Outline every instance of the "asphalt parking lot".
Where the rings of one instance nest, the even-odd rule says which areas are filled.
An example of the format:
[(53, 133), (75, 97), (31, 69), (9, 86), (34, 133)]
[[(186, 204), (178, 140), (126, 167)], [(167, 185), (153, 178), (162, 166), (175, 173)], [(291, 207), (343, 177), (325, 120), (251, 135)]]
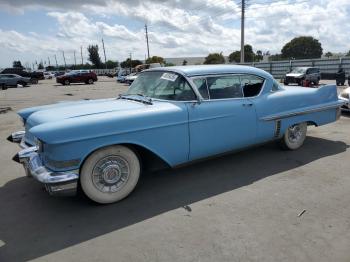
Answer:
[(0, 91), (0, 107), (12, 107), (8, 112), (0, 114), (0, 261), (23, 261), (27, 260), (50, 261), (350, 261), (350, 255), (350, 114), (344, 114), (336, 123), (316, 128), (310, 127), (304, 146), (296, 151), (282, 151), (273, 143), (176, 169), (145, 174), (137, 188), (127, 199), (112, 205), (97, 205), (82, 197), (60, 198), (49, 196), (39, 184), (24, 175), (24, 168), (10, 159), (19, 149), (18, 145), (10, 143), (6, 139), (11, 132), (21, 129), (21, 123), (15, 112), (25, 107), (52, 103), (56, 101), (113, 97), (127, 89), (126, 85), (116, 83), (113, 79), (100, 77), (98, 82), (93, 85), (78, 84), (67, 86), (56, 85), (55, 80), (45, 80), (34, 86)]

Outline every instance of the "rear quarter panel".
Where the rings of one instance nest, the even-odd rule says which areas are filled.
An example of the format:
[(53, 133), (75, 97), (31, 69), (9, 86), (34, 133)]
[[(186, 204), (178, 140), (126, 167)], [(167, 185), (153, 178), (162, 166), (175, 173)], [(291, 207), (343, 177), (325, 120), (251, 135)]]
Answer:
[[(285, 87), (278, 91), (265, 93), (261, 96), (256, 98), (254, 102), (256, 107), (257, 113), (258, 130), (257, 135), (257, 142), (262, 142), (276, 138), (281, 137), (287, 128), (292, 125), (297, 123), (304, 122), (312, 123), (318, 126), (330, 123), (336, 121), (337, 117), (337, 108), (340, 104), (338, 100), (336, 87), (332, 85), (318, 88), (290, 87)], [(276, 136), (276, 122), (280, 120), (280, 132)]]

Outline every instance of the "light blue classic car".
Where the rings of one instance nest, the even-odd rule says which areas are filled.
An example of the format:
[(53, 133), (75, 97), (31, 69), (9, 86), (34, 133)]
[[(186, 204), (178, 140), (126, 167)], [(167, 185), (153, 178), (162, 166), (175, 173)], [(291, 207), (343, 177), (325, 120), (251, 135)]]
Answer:
[(123, 199), (133, 191), (144, 168), (153, 168), (160, 165), (173, 167), (197, 160), (278, 139), (285, 148), (293, 150), (298, 149), (304, 142), (308, 125), (318, 126), (334, 122), (339, 118), (343, 102), (338, 99), (336, 85), (323, 86), (317, 89), (281, 86), (269, 73), (252, 67), (229, 65), (210, 65), (158, 68), (143, 71), (130, 87), (126, 94), (110, 99), (58, 103), (51, 105), (30, 108), (19, 111), (26, 130), (13, 133), (10, 140), (19, 142), (24, 149), (18, 153), (14, 159), (23, 163), (27, 174), (44, 184), (50, 194), (71, 194), (76, 192), (78, 183), (89, 198), (99, 203), (111, 203)]

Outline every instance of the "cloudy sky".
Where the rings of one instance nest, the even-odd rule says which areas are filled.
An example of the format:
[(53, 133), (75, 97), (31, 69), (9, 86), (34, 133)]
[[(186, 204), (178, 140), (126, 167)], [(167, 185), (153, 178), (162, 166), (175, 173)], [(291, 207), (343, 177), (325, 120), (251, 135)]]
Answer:
[[(222, 52), (226, 55), (240, 48), (240, 13), (239, 0), (46, 0), (0, 0), (0, 67), (10, 66), (13, 60), (21, 60), (23, 64), (42, 60), (54, 62), (55, 53), (59, 64), (63, 64), (62, 51), (66, 54), (67, 65), (74, 63), (74, 50), (80, 62), (80, 47), (83, 47), (84, 63), (87, 58), (86, 47), (90, 44), (98, 44), (100, 48), (100, 55), (103, 56), (101, 38), (105, 41), (107, 59), (124, 61), (131, 51), (133, 58), (145, 59), (146, 50), (144, 24), (148, 23), (149, 29), (150, 53), (157, 56), (170, 57), (204, 56), (211, 52)], [(247, 0), (246, 43), (253, 45), (254, 50), (270, 51), (272, 54), (280, 51), (284, 43), (298, 35), (311, 35), (321, 41), (324, 51), (345, 52), (350, 49), (350, 0)]]

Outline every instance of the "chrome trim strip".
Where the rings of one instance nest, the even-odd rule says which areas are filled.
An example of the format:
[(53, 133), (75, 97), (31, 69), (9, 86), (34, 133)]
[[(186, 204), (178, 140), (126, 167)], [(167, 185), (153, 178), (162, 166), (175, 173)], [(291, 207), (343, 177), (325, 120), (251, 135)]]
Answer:
[(292, 112), (278, 115), (269, 116), (260, 118), (260, 120), (269, 121), (281, 119), (294, 116), (302, 115), (310, 113), (318, 112), (323, 111), (330, 109), (338, 108), (342, 105), (339, 103), (337, 104), (335, 104), (327, 106), (315, 108), (310, 109), (296, 112)]

